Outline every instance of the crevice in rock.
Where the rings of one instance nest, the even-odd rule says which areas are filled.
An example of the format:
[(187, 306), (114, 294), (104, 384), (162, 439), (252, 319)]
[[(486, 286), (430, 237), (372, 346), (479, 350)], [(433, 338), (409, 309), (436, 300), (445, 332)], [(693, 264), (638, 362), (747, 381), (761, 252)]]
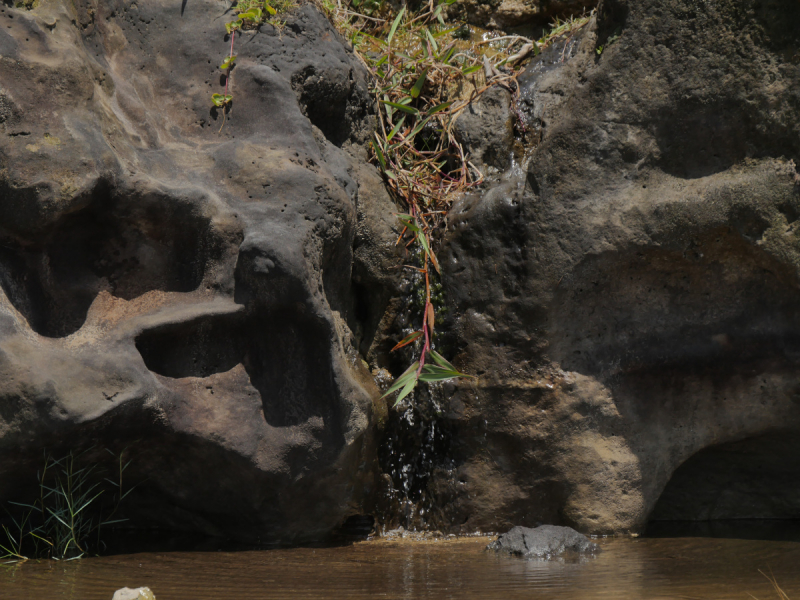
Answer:
[(141, 333), (136, 340), (136, 346), (149, 370), (165, 377), (179, 379), (188, 377), (203, 378), (228, 371), (239, 364), (243, 364), (252, 385), (261, 397), (265, 419), (273, 427), (286, 427), (305, 423), (315, 417), (321, 417), (332, 436), (341, 431), (336, 409), (338, 389), (334, 380), (329, 347), (324, 342), (329, 337), (323, 326), (287, 310), (278, 310), (268, 314), (255, 316), (225, 315), (207, 316), (161, 326)]
[(298, 100), (301, 108), (312, 124), (319, 128), (328, 140), (337, 147), (341, 147), (347, 140), (351, 139), (362, 126), (361, 121), (369, 115), (372, 101), (365, 89), (360, 89), (353, 77), (352, 69), (346, 72), (340, 69), (319, 70), (313, 65), (308, 65), (292, 77), (292, 86), (298, 96)]
[(117, 197), (104, 185), (99, 185), (84, 209), (64, 216), (48, 231), (30, 243), (23, 244), (8, 236), (0, 244), (0, 285), (11, 303), (26, 319), (35, 332), (48, 337), (64, 337), (80, 329), (85, 321), (88, 310), (98, 293), (105, 290), (117, 297), (130, 300), (152, 290), (168, 292), (191, 292), (201, 285), (209, 263), (221, 256), (225, 243), (215, 232), (209, 218), (199, 213), (195, 205), (181, 202), (158, 193)]

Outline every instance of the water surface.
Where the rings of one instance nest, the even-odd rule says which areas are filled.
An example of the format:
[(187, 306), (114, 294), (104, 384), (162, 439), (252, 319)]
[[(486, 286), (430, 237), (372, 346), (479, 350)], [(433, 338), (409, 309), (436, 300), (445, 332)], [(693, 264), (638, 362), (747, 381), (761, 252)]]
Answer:
[(0, 599), (5, 600), (110, 600), (115, 588), (150, 585), (159, 600), (259, 600), (277, 598), (402, 598), (604, 599), (747, 598), (777, 598), (769, 583), (758, 571), (772, 572), (789, 596), (800, 600), (800, 542), (688, 537), (682, 538), (598, 539), (604, 551), (596, 557), (577, 560), (529, 561), (484, 552), (488, 538), (445, 539), (440, 541), (377, 540), (330, 548), (300, 548), (234, 552), (182, 552), (129, 554), (67, 562), (33, 561), (0, 570)]

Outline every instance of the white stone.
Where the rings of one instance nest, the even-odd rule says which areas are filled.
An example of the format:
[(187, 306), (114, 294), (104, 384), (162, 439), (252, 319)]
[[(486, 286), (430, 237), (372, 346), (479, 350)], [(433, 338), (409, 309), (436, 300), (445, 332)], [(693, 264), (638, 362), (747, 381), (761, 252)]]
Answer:
[(152, 591), (147, 587), (142, 587), (133, 589), (125, 587), (120, 589), (115, 592), (112, 600), (156, 600)]

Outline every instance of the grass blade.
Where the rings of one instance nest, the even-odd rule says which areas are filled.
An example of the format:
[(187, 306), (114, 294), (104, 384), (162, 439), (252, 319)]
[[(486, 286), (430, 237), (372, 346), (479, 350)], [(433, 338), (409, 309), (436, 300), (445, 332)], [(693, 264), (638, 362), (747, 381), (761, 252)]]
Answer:
[(391, 140), (398, 131), (403, 124), (405, 120), (405, 116), (406, 115), (402, 116), (398, 122), (391, 131), (387, 137), (387, 142)]
[(406, 386), (411, 378), (415, 383), (416, 379), (416, 371), (419, 366), (419, 362), (417, 361), (408, 368), (401, 376), (397, 378), (393, 384), (381, 397), (382, 398)]
[(419, 114), (419, 111), (415, 108), (408, 106), (404, 104), (387, 101), (383, 99), (382, 103), (389, 106), (407, 113), (415, 115)]
[(428, 69), (426, 68), (422, 73), (415, 83), (410, 92), (410, 95), (414, 98), (418, 98), (421, 92), (427, 77)]
[(384, 155), (382, 151), (379, 144), (376, 140), (372, 140), (372, 145), (382, 170), (385, 171), (386, 169), (386, 163)]
[(391, 44), (392, 40), (397, 29), (405, 13), (405, 7), (403, 7), (398, 14), (393, 23), (390, 29), (390, 31), (387, 37), (387, 44)]

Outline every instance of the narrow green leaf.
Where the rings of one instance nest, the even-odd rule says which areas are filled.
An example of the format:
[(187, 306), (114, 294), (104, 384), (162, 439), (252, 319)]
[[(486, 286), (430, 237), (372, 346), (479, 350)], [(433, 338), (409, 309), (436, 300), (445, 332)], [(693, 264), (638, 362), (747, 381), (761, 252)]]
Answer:
[(411, 114), (417, 115), (419, 112), (416, 108), (410, 107), (403, 104), (383, 100), (382, 102), (387, 105), (391, 107), (405, 112)]
[(403, 214), (397, 214), (398, 218), (401, 222), (406, 227), (413, 232), (419, 232), (420, 230), (417, 224), (415, 219), (411, 215)]
[(442, 52), (440, 56), (440, 61), (444, 63), (444, 64), (448, 64), (455, 53), (457, 49), (454, 42), (446, 48)]
[(431, 117), (429, 116), (419, 122), (412, 131), (409, 135), (407, 139), (412, 139), (415, 135), (421, 131), (430, 119)]
[(421, 230), (418, 234), (418, 238), (424, 250), (437, 272), (440, 273), (438, 262), (429, 245), (425, 235)]
[(103, 493), (102, 489), (101, 491), (97, 493), (94, 497), (86, 501), (79, 509), (75, 511), (75, 515), (79, 514), (80, 512), (90, 504), (98, 497)]
[(372, 140), (372, 145), (382, 170), (385, 171), (386, 169), (386, 163), (384, 155), (379, 145), (376, 140)]
[(435, 38), (438, 38), (449, 34), (461, 28), (459, 27), (461, 26), (457, 27), (456, 27), (439, 31), (439, 32), (433, 34)]
[(68, 528), (70, 527), (68, 524), (51, 509), (47, 507), (47, 511), (60, 522), (65, 526)]
[(454, 371), (458, 371), (450, 362), (443, 358), (440, 354), (435, 351), (431, 349), (430, 353), (435, 362), (442, 367)]
[(416, 371), (419, 366), (419, 362), (416, 361), (399, 377), (395, 381), (391, 387), (380, 397), (382, 398), (394, 392), (403, 387), (408, 383), (409, 379), (416, 381)]
[(450, 101), (443, 103), (436, 106), (428, 110), (427, 113), (429, 116), (439, 112), (448, 108), (453, 102), (454, 101)]
[(438, 370), (433, 372), (425, 370), (420, 374), (419, 381), (428, 382), (432, 382), (443, 381), (460, 377), (460, 373), (447, 370)]
[(415, 376), (407, 382), (401, 391), (398, 395), (394, 405), (395, 406), (399, 403), (417, 386), (418, 380), (416, 376), (416, 371), (411, 375)]
[(410, 92), (411, 98), (418, 98), (421, 92), (427, 77), (428, 69), (426, 68), (419, 77), (412, 88)]
[(426, 382), (435, 381), (440, 381), (455, 378), (464, 378), (462, 377), (473, 378), (454, 369), (445, 368), (441, 366), (437, 365), (426, 364), (423, 368), (419, 379)]
[(391, 42), (398, 27), (404, 15), (406, 9), (403, 7), (398, 14), (393, 23), (390, 29), (390, 31), (387, 37), (387, 44), (391, 44)]
[(483, 65), (476, 65), (462, 69), (462, 74), (467, 75), (471, 74), (481, 69)]
[(31, 531), (29, 534), (30, 535), (46, 543), (52, 547), (53, 543), (49, 540)]
[(399, 130), (403, 124), (405, 120), (406, 116), (402, 116), (398, 122), (393, 128), (387, 137), (387, 141), (390, 141)]
[(433, 36), (428, 28), (425, 28), (425, 33), (427, 38), (431, 45), (432, 49), (434, 53), (438, 54), (439, 50), (438, 44), (436, 42)]
[(386, 41), (382, 39), (376, 37), (362, 32), (360, 32), (363, 38), (372, 42), (379, 46), (386, 46)]

